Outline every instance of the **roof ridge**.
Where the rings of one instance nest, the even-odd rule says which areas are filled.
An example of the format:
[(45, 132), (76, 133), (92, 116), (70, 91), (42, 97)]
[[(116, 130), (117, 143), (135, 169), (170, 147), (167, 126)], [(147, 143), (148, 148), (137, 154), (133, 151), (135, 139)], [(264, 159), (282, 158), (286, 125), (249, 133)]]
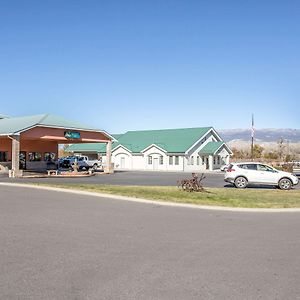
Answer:
[(126, 132), (125, 133), (125, 134), (129, 132), (142, 132), (149, 131), (147, 132), (154, 131), (160, 131), (175, 130), (179, 130), (196, 129), (210, 129), (214, 127), (212, 126), (205, 126), (203, 127), (196, 127), (180, 128), (173, 128), (157, 129), (153, 129), (137, 130), (130, 130)]
[(39, 124), (43, 122), (49, 115), (49, 113), (44, 114), (43, 117), (35, 124)]

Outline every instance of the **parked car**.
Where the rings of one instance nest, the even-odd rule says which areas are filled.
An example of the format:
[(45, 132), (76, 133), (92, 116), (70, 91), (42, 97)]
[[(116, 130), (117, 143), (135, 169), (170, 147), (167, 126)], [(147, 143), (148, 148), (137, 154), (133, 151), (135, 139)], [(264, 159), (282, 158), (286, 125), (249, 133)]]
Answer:
[(70, 168), (72, 164), (76, 161), (77, 161), (80, 171), (82, 169), (88, 170), (92, 167), (95, 171), (98, 168), (102, 167), (102, 164), (100, 160), (91, 160), (86, 156), (69, 156), (67, 157), (61, 158), (59, 161), (59, 167), (64, 168)]
[(74, 162), (75, 158), (71, 156), (67, 156), (69, 157), (63, 157), (58, 159), (58, 164), (59, 168), (70, 168), (72, 163)]
[(261, 185), (267, 185), (276, 186), (284, 190), (288, 190), (299, 183), (299, 179), (294, 174), (282, 171), (277, 170), (270, 166), (257, 162), (244, 162), (240, 163), (231, 163), (225, 173), (224, 181), (234, 184), (235, 188), (247, 188), (248, 184)]
[(227, 170), (230, 164), (224, 164), (226, 165), (222, 165), (220, 168), (221, 171), (224, 172)]
[(89, 168), (93, 168), (95, 170), (102, 167), (102, 161), (98, 160), (90, 160), (88, 156), (76, 156), (78, 160), (79, 165), (82, 166), (88, 166)]

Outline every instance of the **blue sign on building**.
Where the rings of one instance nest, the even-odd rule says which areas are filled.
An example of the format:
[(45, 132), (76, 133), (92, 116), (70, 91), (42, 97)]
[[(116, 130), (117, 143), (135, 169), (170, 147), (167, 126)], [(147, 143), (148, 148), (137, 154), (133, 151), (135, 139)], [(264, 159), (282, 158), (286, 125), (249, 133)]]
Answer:
[(80, 139), (80, 132), (65, 131), (64, 133), (64, 137), (68, 139)]

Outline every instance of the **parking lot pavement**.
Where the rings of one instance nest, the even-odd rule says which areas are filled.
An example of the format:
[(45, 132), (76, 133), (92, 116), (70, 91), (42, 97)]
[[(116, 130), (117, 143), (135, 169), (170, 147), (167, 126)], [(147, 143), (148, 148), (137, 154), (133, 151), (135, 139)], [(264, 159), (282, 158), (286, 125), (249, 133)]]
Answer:
[[(191, 178), (191, 173), (181, 172), (167, 172), (135, 171), (119, 171), (112, 174), (108, 174), (98, 173), (94, 176), (90, 177), (74, 178), (59, 178), (55, 177), (45, 178), (19, 178), (15, 179), (9, 178), (5, 175), (0, 175), (0, 182), (34, 183), (67, 184), (100, 184), (117, 185), (162, 186), (177, 186), (177, 182), (182, 179)], [(204, 187), (221, 188), (225, 187), (230, 189), (234, 186), (225, 182), (224, 181), (224, 172), (210, 172), (205, 174), (205, 178), (202, 183), (203, 183)], [(294, 189), (300, 189), (299, 183)], [(274, 188), (266, 186), (258, 188)]]
[[(122, 172), (116, 172), (113, 174), (107, 174), (99, 173), (96, 175), (91, 177), (73, 178), (24, 178), (12, 179), (7, 177), (0, 177), (0, 181), (4, 182), (33, 183), (58, 183), (95, 184), (131, 185), (161, 186), (177, 186), (177, 181), (187, 178), (191, 178), (191, 173), (167, 172), (151, 172), (126, 171)], [(223, 179), (224, 177), (223, 173), (218, 172), (214, 173), (205, 173), (206, 178), (203, 181), (204, 186), (211, 187), (223, 187), (225, 183)]]

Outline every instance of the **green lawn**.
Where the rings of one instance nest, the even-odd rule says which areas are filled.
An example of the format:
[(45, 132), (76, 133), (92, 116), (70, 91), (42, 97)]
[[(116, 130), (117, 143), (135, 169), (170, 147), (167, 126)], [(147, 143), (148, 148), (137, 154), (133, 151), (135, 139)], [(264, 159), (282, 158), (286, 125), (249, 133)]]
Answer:
[(295, 190), (283, 191), (275, 189), (246, 189), (242, 190), (233, 188), (207, 188), (205, 192), (184, 192), (176, 187), (138, 186), (126, 186), (104, 185), (99, 185), (83, 184), (79, 185), (69, 184), (38, 184), (55, 187), (88, 191), (102, 193), (120, 195), (139, 198), (180, 203), (185, 203), (201, 205), (209, 205), (231, 207), (260, 208), (300, 208), (300, 190)]

